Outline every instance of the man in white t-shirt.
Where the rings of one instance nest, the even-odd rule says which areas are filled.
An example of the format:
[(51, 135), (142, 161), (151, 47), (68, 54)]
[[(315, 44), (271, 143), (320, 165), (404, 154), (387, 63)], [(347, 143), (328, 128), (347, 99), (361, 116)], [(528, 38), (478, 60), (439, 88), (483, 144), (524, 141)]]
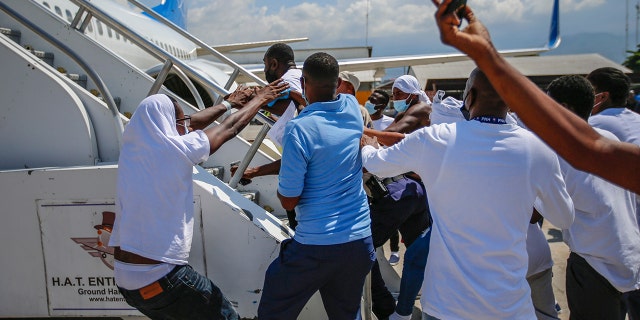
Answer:
[[(628, 310), (631, 320), (640, 310), (637, 304), (629, 304), (623, 297), (624, 293), (637, 292), (640, 287), (640, 233), (636, 217), (635, 194), (591, 174), (577, 170), (561, 159), (561, 164), (568, 190), (575, 204), (576, 215), (574, 223), (568, 228), (563, 228), (563, 238), (571, 250), (566, 269), (566, 287), (567, 299), (572, 318), (581, 319), (624, 319)], [(589, 116), (594, 99), (594, 93), (589, 81), (580, 76), (563, 76), (551, 82), (547, 89), (548, 94), (558, 102), (586, 120)], [(602, 135), (613, 140), (617, 139), (611, 132), (595, 128)]]
[[(593, 86), (596, 93), (596, 98), (595, 105), (588, 120), (589, 124), (596, 128), (600, 128), (608, 131), (614, 134), (620, 141), (634, 144), (640, 146), (640, 114), (636, 113), (625, 107), (626, 103), (626, 94), (622, 91), (629, 92), (630, 80), (626, 75), (619, 70), (614, 68), (601, 68), (591, 72), (587, 77)], [(632, 291), (624, 295), (629, 305), (633, 303), (634, 307), (630, 309), (630, 317), (635, 320), (640, 319), (640, 291)], [(640, 222), (640, 196), (636, 193), (636, 219)]]
[(568, 227), (573, 221), (573, 205), (562, 178), (557, 157), (548, 147), (528, 131), (506, 121), (507, 107), (480, 69), (475, 69), (467, 82), (465, 102), (469, 109), (471, 120), (422, 128), (408, 135), (394, 146), (384, 149), (376, 149), (376, 141), (363, 135), (362, 164), (371, 172), (380, 176), (390, 176), (412, 170), (423, 178), (433, 219), (430, 249), (423, 283), (422, 306), (427, 318), (504, 319), (536, 319), (526, 278), (527, 268), (526, 236), (534, 201), (539, 198), (545, 209), (545, 218), (558, 227)]
[(591, 83), (595, 91), (595, 99), (592, 111), (588, 121), (593, 127), (604, 129), (616, 135), (621, 141), (628, 142), (640, 145), (640, 114), (634, 112), (625, 107), (630, 85), (630, 78), (618, 69), (609, 67), (595, 69), (587, 76), (587, 80)]
[[(186, 116), (176, 101), (163, 94), (152, 95), (141, 102), (125, 129), (118, 165), (118, 177), (116, 195), (116, 217), (109, 245), (114, 247), (114, 271), (115, 281), (126, 302), (152, 319), (238, 319), (238, 315), (229, 302), (211, 280), (195, 271), (188, 263), (193, 233), (193, 166), (205, 160), (222, 145), (248, 124), (262, 106), (281, 95), (289, 86), (275, 83), (254, 92), (256, 96), (247, 102), (254, 89), (240, 89), (230, 95), (223, 103)], [(232, 106), (241, 109), (228, 117), (219, 125), (204, 129), (220, 116), (230, 110)]]
[[(531, 298), (536, 314), (537, 320), (547, 320), (558, 319), (558, 313), (556, 309), (556, 303), (552, 285), (552, 269), (553, 263), (550, 248), (544, 234), (535, 220), (539, 220), (539, 214), (536, 219), (531, 219), (527, 233), (526, 248), (528, 256), (527, 281), (531, 289)], [(468, 120), (469, 112), (462, 102), (450, 96), (445, 98), (445, 91), (438, 90), (435, 95), (432, 106), (431, 120), (432, 124), (449, 123)], [(512, 113), (506, 115), (506, 122), (519, 125), (524, 128), (523, 124), (519, 123)]]
[[(276, 43), (268, 48), (263, 58), (265, 78), (269, 82), (281, 79), (288, 84), (290, 90), (287, 95), (273, 101), (263, 108), (263, 109), (280, 116), (267, 135), (281, 149), (285, 126), (306, 104), (302, 91), (300, 80), (302, 76), (302, 71), (296, 67), (293, 49), (288, 45), (284, 43)], [(281, 166), (281, 158), (270, 163), (260, 166), (247, 168), (243, 174), (241, 182), (244, 184), (250, 183), (251, 179), (262, 176), (278, 174)], [(297, 225), (294, 211), (288, 210), (287, 215), (290, 226), (294, 231)], [(233, 166), (231, 170), (232, 176), (235, 172), (237, 166)]]

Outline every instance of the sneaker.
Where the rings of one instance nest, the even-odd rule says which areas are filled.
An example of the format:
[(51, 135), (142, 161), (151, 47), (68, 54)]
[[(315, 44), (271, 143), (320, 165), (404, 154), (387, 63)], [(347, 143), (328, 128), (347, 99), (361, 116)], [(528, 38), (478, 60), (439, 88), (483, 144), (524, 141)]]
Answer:
[(399, 254), (396, 252), (392, 252), (390, 258), (388, 260), (389, 264), (393, 266), (397, 265), (399, 262)]
[(411, 320), (411, 314), (409, 315), (404, 316), (400, 315), (396, 312), (393, 313), (393, 314), (389, 316), (388, 320)]

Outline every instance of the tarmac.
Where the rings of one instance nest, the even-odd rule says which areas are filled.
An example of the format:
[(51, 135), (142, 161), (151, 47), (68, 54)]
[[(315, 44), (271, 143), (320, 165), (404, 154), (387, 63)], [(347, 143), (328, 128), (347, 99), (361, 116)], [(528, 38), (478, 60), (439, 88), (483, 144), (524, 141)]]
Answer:
[[(565, 276), (566, 262), (570, 252), (568, 246), (562, 241), (562, 231), (545, 220), (542, 227), (550, 247), (554, 264), (552, 271), (553, 271), (553, 278), (552, 282), (555, 298), (561, 308), (561, 311), (558, 316), (561, 320), (569, 320), (569, 310), (567, 304), (565, 286)], [(402, 271), (403, 257), (405, 248), (402, 243), (400, 246), (400, 262), (396, 265), (392, 267), (401, 275)], [(384, 246), (385, 256), (389, 258), (389, 241)], [(421, 309), (419, 300), (416, 300), (416, 307)]]

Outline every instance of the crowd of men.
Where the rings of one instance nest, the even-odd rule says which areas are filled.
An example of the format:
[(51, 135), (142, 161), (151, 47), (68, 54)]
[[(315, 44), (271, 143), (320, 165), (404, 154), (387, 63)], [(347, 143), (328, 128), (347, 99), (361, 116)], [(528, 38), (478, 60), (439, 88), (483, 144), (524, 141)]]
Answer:
[[(266, 271), (258, 313), (258, 319), (296, 319), (311, 296), (319, 291), (329, 319), (358, 319), (366, 275), (372, 274), (373, 311), (379, 319), (409, 319), (420, 288), (423, 319), (558, 319), (551, 284), (551, 254), (538, 223), (543, 218), (561, 230), (571, 251), (566, 268), (566, 291), (571, 319), (640, 319), (640, 239), (637, 194), (640, 190), (640, 115), (626, 108), (630, 80), (615, 68), (596, 69), (587, 76), (560, 76), (543, 92), (511, 66), (496, 51), (485, 28), (466, 5), (456, 15), (445, 11), (451, 0), (433, 0), (442, 41), (466, 53), (479, 66), (471, 72), (461, 101), (438, 92), (431, 102), (414, 77), (404, 75), (395, 80), (391, 94), (376, 89), (362, 107), (354, 96), (360, 81), (352, 74), (339, 71), (338, 61), (328, 53), (317, 52), (306, 59), (301, 70), (296, 67), (292, 49), (283, 43), (272, 46), (264, 56), (265, 74), (271, 84), (259, 89), (239, 88), (220, 104), (186, 117), (177, 101), (160, 94), (143, 100), (125, 131), (119, 165), (116, 219), (110, 244), (116, 247), (115, 280), (127, 302), (152, 319), (239, 319), (236, 311), (214, 283), (187, 265), (191, 246), (193, 205), (190, 167), (202, 161), (243, 128), (261, 107), (281, 116), (270, 136), (282, 149), (282, 160), (242, 172), (245, 179), (278, 173), (278, 196), (296, 234), (281, 243), (279, 255)], [(406, 247), (399, 297), (394, 298), (385, 287), (374, 252), (399, 230)], [(206, 126), (232, 108), (239, 109), (216, 127)], [(382, 114), (390, 103), (397, 113), (393, 119)], [(461, 19), (468, 20), (466, 29), (459, 29)], [(140, 231), (141, 220), (147, 227)]]

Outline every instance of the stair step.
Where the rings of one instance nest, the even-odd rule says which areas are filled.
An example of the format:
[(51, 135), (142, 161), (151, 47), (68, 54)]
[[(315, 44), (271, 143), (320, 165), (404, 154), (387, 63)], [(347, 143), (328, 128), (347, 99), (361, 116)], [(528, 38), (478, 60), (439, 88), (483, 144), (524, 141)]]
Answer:
[(30, 50), (35, 56), (41, 59), (51, 66), (53, 66), (54, 56), (55, 55), (51, 52), (46, 52), (38, 50), (32, 50), (34, 49)]
[(242, 195), (246, 198), (259, 205), (259, 191), (253, 191), (248, 190), (244, 191), (239, 191), (241, 195)]
[(86, 75), (72, 74), (65, 74), (68, 78), (75, 82), (84, 88), (86, 88), (87, 81), (87, 77)]
[[(95, 96), (102, 101), (105, 101), (105, 99), (101, 96), (99, 91), (96, 89), (90, 89), (89, 92), (93, 95)], [(113, 97), (114, 101), (115, 104), (118, 109), (119, 112), (120, 110), (120, 108), (122, 99), (119, 97)], [(130, 116), (127, 117), (130, 118)]]
[(21, 31), (19, 30), (15, 30), (7, 28), (0, 27), (0, 32), (8, 37), (13, 41), (19, 44), (20, 43), (21, 35)]
[(213, 175), (217, 178), (222, 181), (224, 177), (224, 167), (222, 166), (216, 166), (212, 167), (208, 167), (204, 168), (206, 171)]
[(54, 54), (51, 52), (45, 52), (40, 50), (36, 50), (30, 45), (24, 45), (23, 47), (27, 50), (29, 50), (32, 54), (41, 59), (51, 66), (53, 66)]

